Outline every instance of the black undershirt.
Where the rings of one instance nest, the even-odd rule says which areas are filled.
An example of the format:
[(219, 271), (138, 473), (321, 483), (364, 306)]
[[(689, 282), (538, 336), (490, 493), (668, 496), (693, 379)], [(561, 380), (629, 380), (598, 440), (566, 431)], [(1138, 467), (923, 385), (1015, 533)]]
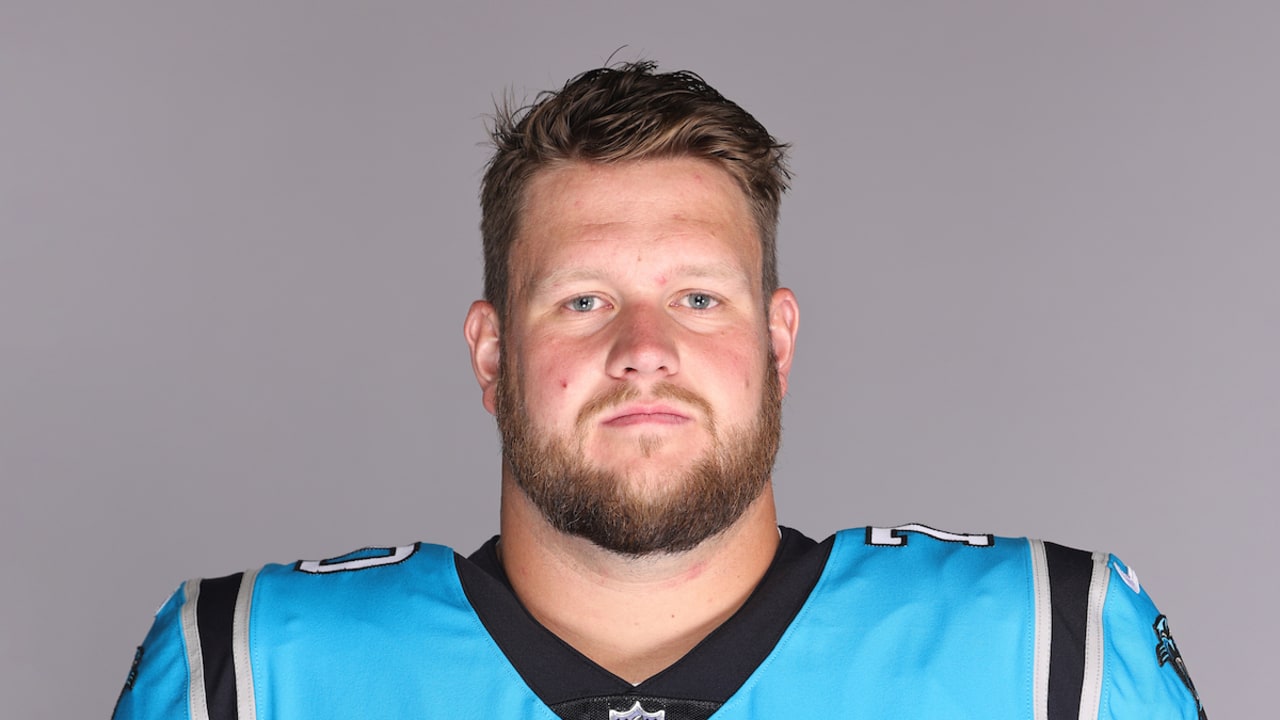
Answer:
[(680, 660), (635, 686), (594, 663), (537, 622), (520, 604), (498, 558), (496, 535), (468, 558), (454, 556), (459, 576), (468, 599), (487, 630), (532, 691), (564, 720), (608, 717), (608, 710), (627, 711), (638, 700), (647, 712), (665, 711), (668, 720), (704, 720), (733, 695), (771, 651), (799, 611), (820, 576), (833, 544), (833, 537), (819, 543), (790, 528), (781, 528), (781, 540), (769, 569), (741, 608)]

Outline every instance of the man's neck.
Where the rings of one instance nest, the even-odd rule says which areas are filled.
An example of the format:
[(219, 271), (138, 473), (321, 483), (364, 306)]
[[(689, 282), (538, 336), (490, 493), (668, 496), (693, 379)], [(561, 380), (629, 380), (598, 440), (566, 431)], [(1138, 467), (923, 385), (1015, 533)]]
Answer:
[(504, 569), (519, 600), (542, 625), (599, 665), (631, 683), (639, 683), (677, 661), (740, 608), (766, 572), (776, 552), (779, 539), (771, 487), (767, 487), (732, 526), (688, 552), (634, 558), (607, 551), (587, 541), (552, 529), (509, 477), (503, 481), (500, 555)]

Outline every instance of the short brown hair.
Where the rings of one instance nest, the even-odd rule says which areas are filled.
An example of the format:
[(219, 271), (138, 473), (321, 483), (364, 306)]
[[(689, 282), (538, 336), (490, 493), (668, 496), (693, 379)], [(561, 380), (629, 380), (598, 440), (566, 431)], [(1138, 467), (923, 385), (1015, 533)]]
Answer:
[(777, 285), (776, 234), (780, 201), (791, 177), (784, 158), (787, 146), (776, 141), (756, 119), (691, 72), (655, 73), (656, 63), (644, 61), (590, 70), (570, 80), (560, 91), (542, 92), (532, 105), (513, 110), (509, 105), (498, 108), (491, 135), (495, 151), (486, 168), (481, 190), (485, 299), (494, 305), (500, 319), (507, 320), (510, 276), (509, 259), (517, 234), (526, 188), (537, 171), (566, 161), (611, 162), (678, 157), (691, 157), (713, 161), (737, 180), (752, 207), (762, 247), (762, 282), (766, 304)]

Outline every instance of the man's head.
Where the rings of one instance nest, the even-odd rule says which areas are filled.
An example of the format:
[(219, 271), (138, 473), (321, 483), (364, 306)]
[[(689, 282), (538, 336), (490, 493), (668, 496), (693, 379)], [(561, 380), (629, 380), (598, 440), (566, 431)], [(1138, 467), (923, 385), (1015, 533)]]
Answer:
[(568, 162), (615, 163), (636, 160), (688, 157), (707, 160), (721, 167), (737, 182), (750, 204), (762, 250), (761, 280), (766, 299), (778, 285), (776, 238), (780, 201), (791, 177), (785, 163), (785, 145), (778, 143), (755, 118), (690, 72), (655, 73), (656, 65), (650, 61), (591, 70), (569, 81), (559, 92), (543, 92), (534, 104), (521, 110), (499, 109), (491, 134), (495, 150), (482, 181), (481, 198), (485, 298), (497, 308), (500, 318), (506, 318), (511, 280), (510, 257), (519, 233), (529, 182), (540, 172)]
[(552, 527), (617, 552), (635, 554), (687, 550), (732, 524), (767, 486), (780, 434), (780, 405), (792, 354), (799, 311), (789, 290), (777, 289), (773, 246), (778, 200), (786, 182), (781, 147), (751, 117), (690, 74), (653, 75), (651, 65), (588, 72), (514, 119), (498, 120), (497, 152), (486, 177), (483, 201), (487, 299), (472, 306), (465, 328), (486, 407), (498, 416), (507, 475)]

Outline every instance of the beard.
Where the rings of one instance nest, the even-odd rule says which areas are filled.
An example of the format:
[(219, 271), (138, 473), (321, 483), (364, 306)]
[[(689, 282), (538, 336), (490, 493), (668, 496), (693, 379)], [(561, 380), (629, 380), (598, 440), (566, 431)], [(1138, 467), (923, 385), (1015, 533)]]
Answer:
[[(692, 391), (667, 383), (658, 383), (644, 400), (674, 399), (701, 409), (711, 446), (675, 476), (662, 478), (664, 488), (644, 492), (622, 474), (588, 463), (583, 448), (588, 421), (606, 408), (643, 397), (633, 385), (619, 385), (586, 403), (577, 419), (575, 438), (557, 437), (538, 430), (530, 420), (520, 387), (518, 372), (504, 361), (497, 388), (496, 411), (503, 447), (503, 456), (517, 485), (556, 530), (585, 539), (606, 550), (630, 556), (686, 552), (726, 529), (742, 515), (768, 484), (781, 437), (781, 390), (772, 351), (766, 364), (760, 408), (751, 426), (719, 432), (710, 403)], [(662, 440), (642, 435), (636, 441), (643, 457), (650, 457)]]

